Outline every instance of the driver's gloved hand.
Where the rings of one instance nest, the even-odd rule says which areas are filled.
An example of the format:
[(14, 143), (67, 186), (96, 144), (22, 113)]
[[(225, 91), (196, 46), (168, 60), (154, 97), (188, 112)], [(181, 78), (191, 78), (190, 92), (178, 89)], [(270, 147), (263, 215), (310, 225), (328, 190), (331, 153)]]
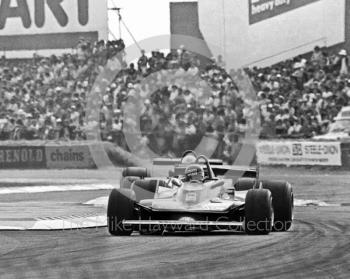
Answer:
[(172, 178), (172, 180), (171, 181), (174, 186), (181, 187), (182, 185), (182, 181), (181, 180), (176, 178)]

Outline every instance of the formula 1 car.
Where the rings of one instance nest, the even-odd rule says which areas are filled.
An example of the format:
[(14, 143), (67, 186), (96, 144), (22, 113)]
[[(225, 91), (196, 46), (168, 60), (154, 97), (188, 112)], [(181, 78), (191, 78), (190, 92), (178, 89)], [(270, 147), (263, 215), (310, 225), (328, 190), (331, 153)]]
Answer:
[(266, 181), (259, 180), (259, 168), (226, 166), (219, 160), (210, 160), (202, 155), (198, 156), (194, 151), (188, 151), (179, 159), (158, 159), (153, 162), (159, 165), (171, 165), (170, 176), (166, 177), (150, 177), (150, 171), (145, 168), (130, 167), (123, 170), (123, 176), (119, 189), (115, 189), (110, 193), (107, 210), (108, 228), (111, 235), (129, 235), (134, 231), (138, 231), (142, 234), (160, 234), (166, 231), (193, 231), (234, 230), (243, 231), (248, 234), (267, 234), (273, 231), (286, 231), (290, 229), (293, 217), (293, 188), (288, 182)]

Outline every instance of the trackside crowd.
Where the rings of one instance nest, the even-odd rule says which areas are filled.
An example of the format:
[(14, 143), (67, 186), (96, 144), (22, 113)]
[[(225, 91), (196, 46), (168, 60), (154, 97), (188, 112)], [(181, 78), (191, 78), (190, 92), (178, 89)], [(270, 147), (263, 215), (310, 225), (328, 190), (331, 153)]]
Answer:
[[(85, 140), (92, 126), (88, 121), (86, 108), (90, 91), (96, 78), (102, 70), (108, 59), (118, 54), (118, 59), (124, 68), (102, 94), (98, 122), (102, 139), (113, 142), (126, 149), (128, 145), (123, 132), (126, 126), (140, 138), (139, 143), (141, 147), (146, 145), (159, 154), (178, 155), (185, 149), (195, 147), (204, 136), (214, 139), (218, 142), (216, 157), (229, 158), (237, 145), (250, 127), (254, 102), (247, 99), (226, 70), (224, 60), (221, 56), (205, 61), (186, 50), (185, 46), (167, 53), (157, 50), (147, 53), (143, 50), (138, 60), (128, 64), (125, 63), (123, 53), (125, 46), (122, 40), (91, 43), (81, 38), (74, 52), (59, 56), (43, 57), (35, 56), (29, 60), (13, 60), (2, 57), (0, 61), (0, 140)], [(257, 93), (256, 101), (260, 106), (261, 138), (308, 138), (326, 132), (329, 125), (342, 107), (349, 104), (350, 92), (349, 60), (346, 50), (335, 53), (330, 53), (316, 46), (311, 56), (307, 58), (298, 57), (264, 69), (253, 68), (245, 69)]]

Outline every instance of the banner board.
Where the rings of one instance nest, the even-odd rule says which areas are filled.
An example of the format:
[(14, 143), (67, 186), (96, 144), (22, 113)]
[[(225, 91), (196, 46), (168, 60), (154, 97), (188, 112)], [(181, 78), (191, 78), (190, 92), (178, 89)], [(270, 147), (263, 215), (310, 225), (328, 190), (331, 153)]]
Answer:
[(46, 164), (45, 147), (43, 146), (0, 146), (0, 169), (41, 169), (46, 168)]
[(107, 39), (108, 33), (107, 0), (4, 0), (0, 0), (0, 51), (7, 51), (32, 50), (55, 49), (63, 49), (74, 48), (81, 37), (94, 41), (101, 39)]
[(90, 152), (89, 145), (74, 145), (70, 146), (64, 145), (60, 146), (56, 145), (48, 145), (44, 148), (46, 148), (46, 156), (47, 168), (52, 169), (91, 169), (96, 168), (96, 166)]
[(274, 17), (287, 12), (301, 7), (320, 0), (249, 0), (249, 23), (252, 24)]
[(221, 0), (219, 4), (212, 0), (199, 0), (198, 5), (200, 30), (214, 56), (222, 55), (228, 69), (236, 69), (255, 66), (262, 67), (268, 67), (276, 63), (313, 51), (315, 46), (328, 47), (344, 43), (346, 31), (345, 24), (349, 19), (345, 17), (349, 1), (341, 0)]
[(314, 142), (300, 141), (302, 142), (294, 141), (262, 141), (257, 144), (257, 151), (258, 163), (268, 165), (312, 165), (335, 166), (342, 166), (341, 157), (341, 146), (340, 142)]

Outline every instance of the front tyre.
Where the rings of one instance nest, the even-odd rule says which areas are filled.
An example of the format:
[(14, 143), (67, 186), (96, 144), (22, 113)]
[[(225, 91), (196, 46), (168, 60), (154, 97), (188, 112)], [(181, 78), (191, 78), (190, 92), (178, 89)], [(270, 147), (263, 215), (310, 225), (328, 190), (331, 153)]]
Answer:
[(132, 226), (122, 224), (123, 220), (135, 220), (134, 205), (135, 195), (132, 190), (126, 189), (113, 189), (109, 197), (107, 211), (107, 216), (108, 230), (111, 235), (120, 236), (126, 236), (131, 235), (133, 230)]
[(258, 185), (258, 182), (256, 178), (255, 178), (242, 177), (238, 179), (234, 185), (235, 190), (238, 191), (247, 191), (251, 189), (252, 189)]
[(293, 218), (294, 200), (293, 190), (291, 184), (286, 182), (267, 181), (263, 181), (263, 188), (271, 191), (275, 218), (274, 219), (274, 228), (273, 226), (274, 231), (281, 232), (288, 231), (291, 227)]
[(254, 235), (265, 235), (270, 233), (272, 229), (273, 215), (272, 197), (270, 191), (265, 189), (253, 189), (248, 191), (245, 201), (245, 216), (244, 229), (247, 234)]

